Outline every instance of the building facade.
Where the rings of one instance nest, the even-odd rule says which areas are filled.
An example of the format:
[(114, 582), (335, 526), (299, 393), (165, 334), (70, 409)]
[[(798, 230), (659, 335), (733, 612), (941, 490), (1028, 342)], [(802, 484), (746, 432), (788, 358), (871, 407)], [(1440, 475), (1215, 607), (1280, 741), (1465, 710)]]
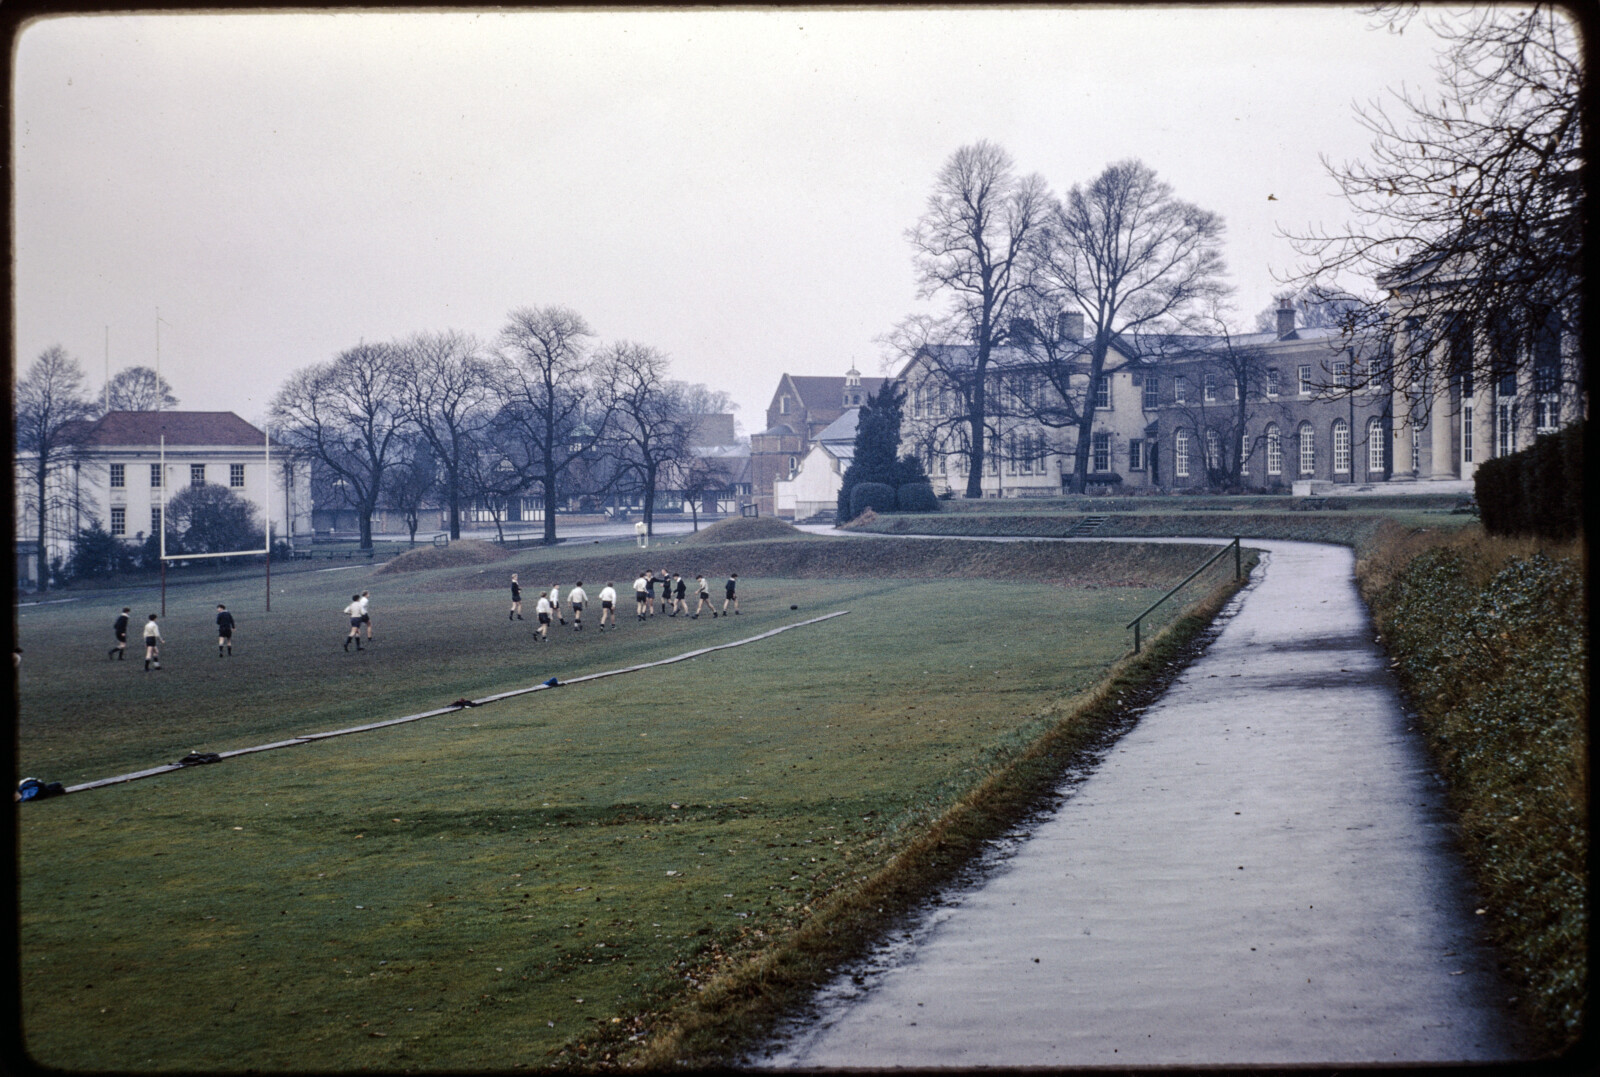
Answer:
[(793, 475), (774, 483), (774, 512), (779, 517), (792, 520), (803, 520), (820, 515), (831, 515), (836, 511), (844, 473), (853, 460), (860, 407), (851, 407), (818, 434), (814, 444), (801, 459)]
[(776, 511), (774, 487), (779, 480), (791, 480), (798, 470), (802, 460), (816, 443), (819, 434), (850, 408), (864, 405), (868, 396), (877, 392), (886, 379), (879, 377), (863, 377), (853, 366), (843, 377), (783, 375), (766, 412), (766, 428), (750, 438), (751, 465), (750, 476), (754, 499), (762, 515), (773, 515)]
[[(52, 473), (46, 524), (48, 554), (51, 561), (69, 559), (73, 541), (79, 530), (98, 526), (130, 545), (139, 545), (158, 530), (166, 501), (184, 486), (221, 483), (253, 505), (263, 523), (269, 522), (274, 541), (309, 537), (311, 530), (310, 466), (269, 449), (265, 433), (231, 412), (162, 411), (158, 412), (114, 411), (69, 431), (73, 447), (64, 466)], [(27, 476), (29, 461), (17, 459), (17, 524), (19, 580), (36, 583), (36, 564), (30, 555), (37, 532), (37, 494)]]

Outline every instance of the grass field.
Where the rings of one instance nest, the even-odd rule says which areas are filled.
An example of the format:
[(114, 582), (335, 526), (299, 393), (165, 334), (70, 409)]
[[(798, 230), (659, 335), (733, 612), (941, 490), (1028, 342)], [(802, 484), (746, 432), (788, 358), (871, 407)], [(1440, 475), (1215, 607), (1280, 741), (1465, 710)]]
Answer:
[[(1037, 740), (1128, 651), (1127, 621), (1210, 552), (1190, 546), (1147, 547), (1141, 572), (1128, 547), (1030, 544), (971, 551), (971, 566), (941, 543), (808, 539), (696, 549), (652, 551), (651, 560), (709, 574), (740, 566), (740, 618), (635, 622), (625, 605), (621, 628), (530, 643), (531, 622), (507, 623), (504, 577), (631, 581), (637, 555), (603, 548), (519, 552), (500, 564), (389, 575), (370, 567), (276, 578), (272, 614), (263, 613), (258, 578), (187, 584), (169, 595), (163, 671), (105, 660), (115, 608), (133, 604), (137, 624), (149, 604), (115, 594), (18, 611), (26, 653), (18, 734), (22, 772), (71, 783), (172, 761), (189, 750), (224, 750), (430, 709), (457, 699), (659, 659), (843, 608), (848, 616), (682, 663), (497, 702), (398, 727), (291, 747), (25, 806), (19, 812), (22, 1016), (29, 1057), (47, 1066), (94, 1070), (475, 1069), (598, 1063), (589, 1043), (613, 1053), (648, 1044), (662, 1019), (717, 975), (792, 938), (822, 899), (878, 874), (951, 806)], [(344, 654), (339, 607), (361, 588), (371, 588), (376, 642), (366, 654)], [(218, 600), (240, 619), (234, 658), (217, 658), (211, 621)]]

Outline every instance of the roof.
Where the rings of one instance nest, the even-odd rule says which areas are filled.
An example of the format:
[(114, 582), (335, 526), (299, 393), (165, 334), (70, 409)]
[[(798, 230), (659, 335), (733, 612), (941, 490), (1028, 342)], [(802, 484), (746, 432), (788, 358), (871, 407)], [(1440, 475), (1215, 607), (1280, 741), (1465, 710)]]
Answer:
[[(835, 408), (841, 405), (846, 384), (845, 376), (806, 376), (788, 375), (789, 380), (799, 394), (802, 402), (808, 409)], [(882, 377), (860, 377), (860, 388), (863, 393), (876, 393), (886, 379)]]
[(166, 445), (242, 446), (259, 447), (266, 443), (265, 433), (231, 412), (170, 411), (112, 411), (90, 424), (77, 440), (81, 446), (156, 446), (164, 436)]
[(821, 431), (816, 437), (817, 442), (829, 445), (831, 452), (833, 447), (832, 443), (844, 442), (854, 446), (860, 411), (859, 407), (852, 407), (845, 410), (840, 416)]

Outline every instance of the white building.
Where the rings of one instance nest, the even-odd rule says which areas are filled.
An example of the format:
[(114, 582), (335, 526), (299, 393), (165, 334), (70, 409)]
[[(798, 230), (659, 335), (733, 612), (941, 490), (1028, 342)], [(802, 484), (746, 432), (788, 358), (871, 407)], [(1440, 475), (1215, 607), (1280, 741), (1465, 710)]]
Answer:
[[(265, 433), (232, 412), (161, 411), (157, 412), (113, 411), (68, 433), (73, 444), (51, 476), (46, 523), (48, 557), (68, 560), (77, 530), (97, 526), (134, 546), (158, 529), (161, 510), (166, 500), (183, 487), (208, 483), (224, 484), (253, 505), (263, 521), (269, 520), (274, 541), (311, 535), (310, 467), (268, 447)], [(16, 462), (18, 567), (19, 581), (35, 582), (37, 566), (31, 556), (37, 536), (37, 495), (31, 479), (31, 461), (19, 457)]]
[(788, 519), (803, 520), (815, 515), (835, 511), (844, 473), (853, 460), (856, 432), (860, 407), (851, 407), (816, 435), (815, 444), (799, 461), (793, 475), (788, 479), (774, 481), (774, 511), (777, 516)]

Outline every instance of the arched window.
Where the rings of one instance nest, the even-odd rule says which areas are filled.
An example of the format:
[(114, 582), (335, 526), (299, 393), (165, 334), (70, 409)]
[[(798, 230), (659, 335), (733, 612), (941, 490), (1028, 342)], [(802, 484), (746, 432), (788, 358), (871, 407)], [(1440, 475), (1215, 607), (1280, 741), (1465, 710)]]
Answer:
[(1367, 468), (1368, 473), (1381, 473), (1385, 467), (1385, 455), (1384, 434), (1382, 420), (1376, 416), (1369, 419), (1367, 426), (1367, 451), (1368, 455)]
[(1308, 422), (1302, 422), (1298, 428), (1297, 434), (1299, 447), (1299, 470), (1302, 475), (1314, 474), (1316, 456), (1314, 427)]
[(1266, 470), (1268, 475), (1281, 475), (1283, 468), (1282, 435), (1279, 426), (1275, 423), (1270, 423), (1265, 430)]
[(1240, 457), (1240, 472), (1242, 476), (1248, 473), (1248, 467), (1252, 452), (1252, 440), (1248, 432), (1244, 430), (1241, 434)]
[(1332, 428), (1333, 470), (1337, 473), (1348, 473), (1351, 469), (1350, 426), (1343, 418), (1335, 420)]
[(1189, 462), (1190, 440), (1188, 430), (1181, 429), (1176, 432), (1174, 440), (1174, 472), (1176, 477), (1185, 478), (1190, 477)]
[(1221, 446), (1219, 434), (1214, 428), (1208, 428), (1205, 432), (1205, 462), (1208, 469), (1214, 471), (1221, 469)]

